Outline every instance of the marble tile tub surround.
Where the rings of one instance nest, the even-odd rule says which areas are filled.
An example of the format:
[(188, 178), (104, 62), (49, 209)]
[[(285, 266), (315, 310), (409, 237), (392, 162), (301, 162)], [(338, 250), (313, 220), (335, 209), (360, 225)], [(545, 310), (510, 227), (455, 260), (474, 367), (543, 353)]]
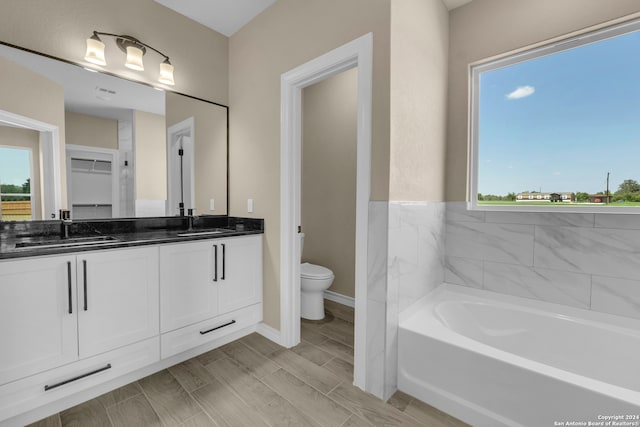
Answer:
[(582, 213), (467, 211), (465, 202), (447, 202), (446, 209), (445, 282), (486, 289), (491, 291), (535, 299), (629, 317), (640, 318), (640, 215), (626, 214)]
[(397, 343), (399, 314), (411, 304), (434, 289), (444, 281), (444, 272), (445, 236), (444, 232), (445, 202), (417, 202), (393, 201), (388, 204), (388, 229), (386, 292), (383, 299), (370, 302), (369, 309), (369, 319), (386, 315), (386, 328), (384, 338), (384, 358), (374, 358), (373, 362), (384, 363), (384, 376), (378, 380), (384, 382), (382, 394), (386, 399), (393, 394), (397, 388)]

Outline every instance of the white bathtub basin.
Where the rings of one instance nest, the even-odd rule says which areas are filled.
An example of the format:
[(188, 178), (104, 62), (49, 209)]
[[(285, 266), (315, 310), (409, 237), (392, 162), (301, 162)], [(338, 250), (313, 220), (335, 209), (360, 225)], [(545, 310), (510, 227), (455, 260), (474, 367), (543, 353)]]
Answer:
[(399, 388), (458, 417), (475, 426), (553, 426), (566, 421), (607, 422), (605, 417), (624, 414), (640, 426), (640, 321), (474, 289), (445, 284), (401, 314), (399, 333)]

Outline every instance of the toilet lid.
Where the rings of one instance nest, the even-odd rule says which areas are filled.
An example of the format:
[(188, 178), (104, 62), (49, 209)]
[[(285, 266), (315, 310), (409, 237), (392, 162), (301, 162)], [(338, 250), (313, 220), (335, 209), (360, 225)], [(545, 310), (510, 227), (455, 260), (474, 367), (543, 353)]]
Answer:
[(323, 279), (328, 278), (333, 276), (333, 272), (329, 269), (325, 267), (308, 263), (301, 263), (301, 277), (316, 279)]

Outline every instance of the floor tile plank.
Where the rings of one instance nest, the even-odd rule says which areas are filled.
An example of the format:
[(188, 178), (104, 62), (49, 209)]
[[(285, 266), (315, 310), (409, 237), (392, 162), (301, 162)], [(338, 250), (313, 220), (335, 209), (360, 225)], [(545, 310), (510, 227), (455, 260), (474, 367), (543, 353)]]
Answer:
[(215, 379), (211, 384), (205, 386), (195, 391), (192, 395), (210, 417), (221, 426), (228, 426), (232, 427), (241, 426), (249, 426), (253, 427), (268, 426), (262, 418), (254, 409), (249, 406), (232, 391)]
[(233, 360), (229, 358), (225, 358), (209, 364), (206, 367), (213, 376), (219, 381), (237, 394), (244, 402), (253, 407), (259, 407), (268, 404), (277, 397), (276, 393), (252, 375), (248, 371)]
[(186, 392), (190, 393), (201, 387), (210, 383), (211, 377), (211, 373), (201, 364), (197, 358), (194, 358), (168, 368), (169, 371), (183, 387)]
[(214, 421), (206, 414), (204, 412), (200, 412), (199, 414), (189, 419), (182, 423), (180, 427), (218, 427), (218, 424)]
[(343, 383), (329, 393), (329, 397), (338, 401), (354, 413), (375, 426), (383, 425), (424, 426), (424, 425), (372, 395), (364, 392), (354, 386)]
[(301, 427), (305, 426), (314, 427), (320, 427), (322, 426), (282, 397), (279, 395), (276, 399), (261, 408), (261, 412), (263, 416), (271, 426), (278, 427), (282, 426)]
[(141, 389), (138, 383), (134, 382), (126, 385), (117, 389), (111, 391), (99, 396), (97, 399), (107, 408), (128, 399), (141, 393), (142, 393)]
[(413, 398), (404, 411), (407, 415), (411, 416), (424, 425), (427, 425), (435, 427), (469, 427), (467, 424), (421, 401)]
[(98, 399), (93, 399), (68, 409), (60, 413), (61, 425), (64, 427), (111, 427), (111, 422), (103, 405)]
[(354, 414), (341, 426), (344, 427), (372, 427), (372, 424), (358, 416)]
[(354, 348), (343, 343), (329, 338), (316, 345), (321, 349), (329, 353), (339, 357), (348, 362), (353, 363), (354, 357)]
[(319, 366), (323, 365), (333, 358), (333, 355), (328, 353), (324, 351), (318, 347), (309, 343), (302, 342), (290, 350), (294, 352)]
[(331, 312), (335, 317), (353, 324), (355, 319), (355, 312), (354, 308), (330, 300), (324, 299), (325, 309)]
[(273, 354), (271, 357), (273, 361), (286, 370), (309, 384), (323, 393), (327, 393), (342, 381), (330, 371), (317, 365), (301, 356), (289, 350), (283, 350)]
[(144, 395), (140, 394), (129, 399), (109, 407), (107, 411), (113, 423), (113, 427), (160, 427), (163, 425), (159, 418)]
[(229, 345), (224, 351), (226, 354), (248, 370), (254, 376), (259, 379), (274, 372), (279, 369), (279, 366), (266, 357), (240, 342), (235, 342), (234, 345)]
[(48, 417), (31, 424), (26, 427), (61, 427), (61, 423), (60, 416), (59, 414), (55, 414), (53, 415)]
[(264, 378), (263, 382), (310, 416), (325, 426), (341, 426), (352, 413), (333, 400), (329, 398), (284, 369), (280, 370)]
[(318, 331), (321, 334), (340, 342), (352, 347), (354, 346), (354, 325), (341, 319), (336, 318), (330, 323), (325, 324), (320, 327)]
[(319, 328), (317, 326), (311, 325), (303, 321), (302, 320), (301, 325), (301, 340), (316, 345), (328, 339), (325, 335), (320, 334), (318, 331)]
[(265, 356), (267, 356), (276, 351), (283, 350), (281, 349), (285, 348), (277, 344), (257, 333), (252, 333), (240, 339), (240, 341), (259, 353)]
[(398, 390), (388, 399), (387, 403), (399, 410), (404, 411), (409, 404), (414, 398), (411, 396), (399, 390)]
[(350, 363), (343, 360), (337, 357), (335, 357), (322, 366), (325, 368), (335, 374), (336, 376), (349, 384), (353, 384), (353, 374), (354, 366)]
[(178, 425), (184, 421), (192, 417), (202, 410), (169, 371), (164, 370), (139, 380), (139, 382), (152, 407), (162, 420), (165, 425), (170, 426)]

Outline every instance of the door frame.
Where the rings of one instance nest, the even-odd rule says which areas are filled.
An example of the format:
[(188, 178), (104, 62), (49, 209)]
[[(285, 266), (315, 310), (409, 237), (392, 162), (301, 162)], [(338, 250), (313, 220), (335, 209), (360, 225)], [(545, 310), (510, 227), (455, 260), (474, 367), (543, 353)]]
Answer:
[(178, 184), (177, 180), (180, 176), (178, 164), (171, 155), (171, 150), (175, 141), (173, 140), (187, 135), (190, 139), (187, 143), (188, 148), (185, 152), (183, 160), (185, 169), (184, 173), (189, 175), (190, 185), (188, 191), (184, 193), (185, 212), (190, 207), (195, 209), (195, 166), (194, 168), (195, 156), (194, 150), (195, 144), (195, 127), (194, 118), (193, 116), (167, 128), (167, 166), (168, 170), (167, 177), (167, 199), (166, 216), (174, 216), (178, 215), (177, 211), (179, 201), (174, 198), (173, 194)]
[(280, 271), (281, 275), (280, 292), (280, 339), (282, 346), (291, 347), (300, 343), (300, 243), (298, 235), (298, 226), (301, 222), (300, 206), (301, 200), (302, 99), (302, 89), (352, 68), (357, 68), (358, 76), (357, 101), (356, 218), (355, 313), (354, 372), (354, 385), (365, 389), (366, 351), (368, 214), (371, 182), (372, 66), (373, 36), (369, 33), (281, 75), (281, 140)]
[(41, 152), (41, 156), (40, 160), (42, 167), (40, 177), (41, 181), (42, 219), (44, 220), (56, 218), (61, 207), (62, 200), (61, 165), (61, 159), (64, 155), (60, 152), (59, 129), (56, 125), (40, 121), (29, 117), (23, 116), (0, 109), (0, 122), (19, 127), (36, 130), (40, 132), (40, 139), (39, 143)]

